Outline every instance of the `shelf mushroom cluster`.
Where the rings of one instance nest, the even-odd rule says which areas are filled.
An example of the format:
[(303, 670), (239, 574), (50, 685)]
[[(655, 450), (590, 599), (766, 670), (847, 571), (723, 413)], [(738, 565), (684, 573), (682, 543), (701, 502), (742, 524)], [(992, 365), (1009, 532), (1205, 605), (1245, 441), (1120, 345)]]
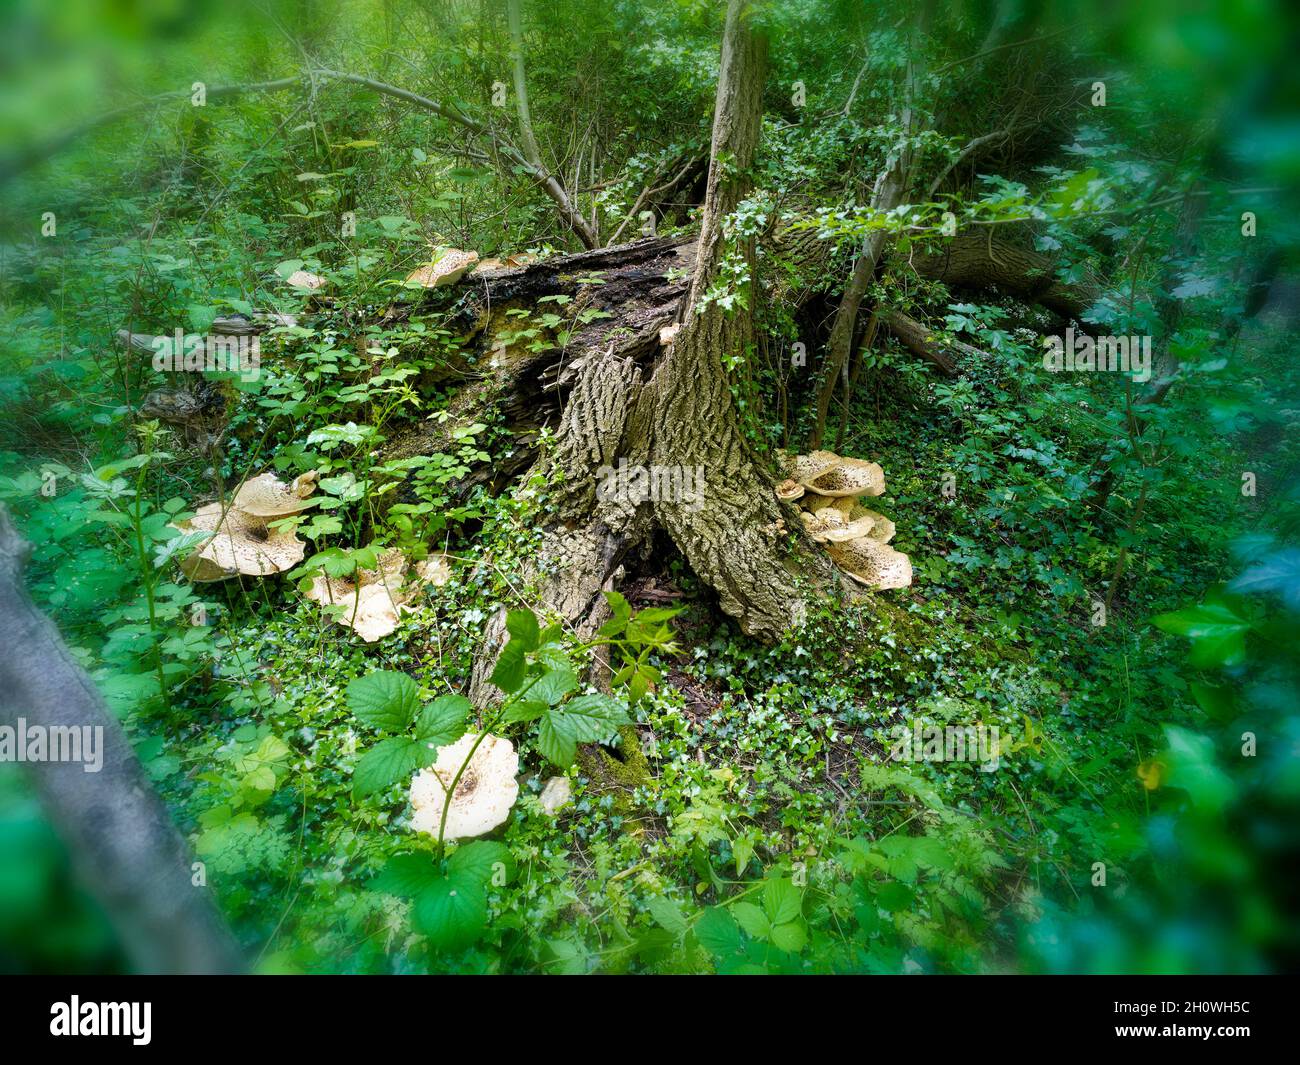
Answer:
[(913, 580), (910, 557), (888, 545), (895, 533), (895, 524), (883, 515), (862, 505), (861, 497), (882, 495), (886, 487), (882, 468), (874, 462), (841, 456), (829, 451), (815, 451), (810, 454), (783, 457), (785, 479), (775, 487), (779, 499), (798, 503), (805, 529), (814, 541), (823, 544), (832, 560), (853, 579), (869, 587), (882, 590), (909, 587)]
[(412, 566), (399, 549), (390, 549), (382, 554), (375, 569), (358, 569), (353, 578), (337, 578), (319, 574), (304, 580), (303, 595), (332, 613), (337, 623), (351, 629), (366, 642), (374, 642), (396, 630), (400, 619), (400, 610), (408, 605), (414, 597), (419, 584), (443, 585), (450, 579), (450, 567), (444, 555), (434, 555)]
[(207, 532), (212, 534), (205, 543), (181, 562), (181, 568), (195, 583), (221, 581), (237, 575), (265, 576), (286, 571), (303, 561), (306, 545), (292, 530), (271, 529), (271, 522), (315, 506), (317, 501), (308, 497), (315, 491), (317, 474), (311, 471), (286, 484), (269, 472), (245, 481), (229, 504), (214, 502), (199, 508), (191, 518), (177, 522), (173, 527), (185, 533)]

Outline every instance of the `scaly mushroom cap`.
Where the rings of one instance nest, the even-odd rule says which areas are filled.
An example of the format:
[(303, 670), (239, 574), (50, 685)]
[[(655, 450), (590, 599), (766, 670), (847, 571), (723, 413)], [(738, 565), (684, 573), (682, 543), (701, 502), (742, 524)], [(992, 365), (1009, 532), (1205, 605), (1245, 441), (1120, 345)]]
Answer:
[[(401, 609), (407, 608), (417, 589), (407, 583), (409, 563), (399, 549), (393, 548), (380, 555), (376, 569), (358, 569), (355, 579), (333, 578), (320, 574), (314, 575), (303, 596), (315, 602), (340, 609), (333, 611), (335, 622), (351, 629), (367, 642), (374, 642), (392, 633), (399, 625)], [(417, 582), (441, 585), (450, 579), (450, 567), (443, 555), (435, 555), (414, 566)]]
[(794, 479), (790, 478), (782, 481), (775, 486), (775, 493), (779, 499), (789, 501), (795, 500), (804, 496), (805, 492), (804, 486)]
[(471, 276), (475, 276), (500, 270), (505, 269), (506, 265), (500, 258), (488, 258), (481, 260), (476, 264), (471, 272)]
[(540, 802), (545, 814), (554, 817), (560, 809), (572, 801), (572, 788), (570, 780), (563, 776), (556, 776), (547, 780), (540, 795)]
[(814, 541), (820, 543), (849, 541), (870, 534), (876, 521), (871, 517), (863, 514), (851, 519), (842, 509), (833, 506), (819, 508), (816, 512), (801, 511), (800, 515), (809, 534)]
[(286, 279), (286, 283), (291, 287), (303, 290), (314, 291), (321, 289), (327, 284), (327, 279), (323, 277), (304, 270), (297, 270)]
[(911, 585), (913, 573), (910, 558), (905, 554), (868, 535), (851, 541), (828, 544), (827, 550), (832, 560), (852, 578), (869, 587), (881, 590), (905, 588)]
[(842, 525), (835, 519), (821, 518), (832, 529), (853, 528), (861, 530), (859, 534), (845, 536), (841, 534), (831, 535), (826, 538), (833, 542), (855, 539), (857, 535), (864, 534), (882, 543), (888, 543), (895, 534), (896, 528), (894, 523), (883, 515), (862, 505), (857, 497), (840, 497), (836, 498), (809, 496), (805, 506), (813, 512), (823, 516), (828, 509), (838, 511), (844, 521)]
[[(505, 822), (518, 796), (518, 757), (510, 740), (486, 734), (465, 770), (450, 801), (444, 839), (454, 840), (481, 836)], [(476, 733), (468, 733), (455, 743), (439, 748), (437, 760), (433, 766), (417, 773), (411, 784), (410, 799), (413, 810), (412, 829), (437, 837), (447, 797), (446, 792), (477, 739)]]
[(180, 563), (182, 570), (196, 582), (206, 582), (226, 579), (237, 574), (263, 576), (288, 570), (302, 561), (306, 545), (292, 531), (270, 529), (265, 518), (219, 502), (202, 506), (191, 519), (175, 523), (173, 527), (183, 532), (211, 531), (215, 534), (196, 552)]
[(279, 517), (298, 512), (316, 505), (318, 500), (308, 498), (316, 488), (317, 473), (312, 471), (295, 478), (288, 486), (272, 473), (265, 473), (244, 482), (236, 493), (233, 505), (246, 513), (261, 517)]
[(790, 455), (783, 452), (777, 452), (785, 476), (798, 483), (806, 486), (820, 475), (834, 467), (840, 460), (832, 451), (815, 451), (808, 455)]
[(431, 288), (454, 285), (479, 258), (478, 253), (449, 248), (436, 251), (432, 260), (429, 264), (414, 271), (405, 279), (404, 287), (419, 288)]
[(436, 554), (416, 563), (415, 570), (420, 581), (435, 586), (445, 585), (451, 578), (451, 569), (450, 562), (445, 554)]
[(876, 463), (857, 459), (840, 457), (828, 468), (813, 478), (803, 482), (810, 491), (824, 496), (835, 497), (878, 496), (885, 492), (884, 470)]

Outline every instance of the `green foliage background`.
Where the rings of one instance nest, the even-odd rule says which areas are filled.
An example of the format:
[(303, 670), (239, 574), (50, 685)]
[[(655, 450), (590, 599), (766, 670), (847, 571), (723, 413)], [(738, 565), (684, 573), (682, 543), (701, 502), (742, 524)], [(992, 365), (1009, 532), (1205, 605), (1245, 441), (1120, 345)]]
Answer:
[[(29, 585), (120, 717), (256, 965), (271, 971), (1257, 972), (1294, 967), (1299, 946), (1294, 878), (1300, 790), (1296, 623), (1300, 600), (1294, 245), (1297, 171), (1293, 16), (1279, 4), (947, 5), (927, 36), (927, 108), (962, 136), (926, 131), (916, 145), (934, 173), (997, 114), (1005, 68), (966, 68), (994, 15), (1027, 19), (1065, 83), (1107, 81), (1110, 103), (1045, 123), (1059, 151), (1024, 171), (974, 176), (922, 221), (953, 205), (986, 222), (1031, 213), (1039, 249), (1059, 253), (1067, 278), (1107, 277), (1090, 315), (1117, 334), (1157, 332), (1160, 299), (1180, 300), (1180, 385), (1135, 447), (1125, 378), (1042, 374), (1039, 345), (1016, 301), (878, 286), (872, 298), (909, 309), (942, 305), (941, 328), (985, 353), (945, 380), (888, 344), (870, 353), (836, 450), (880, 461), (890, 480), (884, 508), (918, 569), (915, 587), (856, 608), (829, 607), (778, 647), (755, 646), (719, 616), (678, 559), (668, 577), (687, 594), (674, 644), (648, 640), (617, 699), (636, 727), (571, 768), (576, 801), (554, 821), (538, 800), (557, 759), (529, 722), (516, 722), (524, 787), (495, 841), (509, 858), (506, 882), (482, 881), (482, 917), (461, 925), (399, 874), (413, 851), (446, 883), (488, 852), (439, 851), (409, 831), (405, 780), (356, 781), (363, 753), (382, 736), (348, 700), (350, 686), (382, 669), (406, 675), (427, 700), (464, 690), (488, 617), (508, 604), (552, 486), (536, 476), (506, 492), (462, 488), (473, 467), (508, 462), (517, 444), (495, 413), (461, 425), (419, 377), (459, 356), (446, 304), (394, 327), (376, 321), (431, 244), (543, 255), (576, 247), (532, 182), (435, 116), (334, 81), (189, 105), (190, 89), (280, 79), (308, 67), (357, 72), (434, 96), (507, 131), (515, 119), (489, 103), (493, 82), (510, 80), (504, 5), (495, 2), (11, 3), (3, 5), (0, 170), (37, 157), (83, 118), (176, 91), (79, 137), (6, 183), (0, 287), (0, 495), (34, 546)], [(131, 411), (160, 379), (111, 340), (116, 329), (204, 331), (216, 314), (303, 306), (280, 280), (300, 266), (327, 276), (339, 301), (301, 328), (276, 331), (258, 382), (225, 381), (238, 405), (217, 462), (228, 485), (252, 471), (327, 471), (306, 572), (355, 573), (373, 536), (415, 553), (451, 549), (454, 580), (426, 593), (394, 637), (365, 646), (301, 599), (293, 581), (194, 586), (176, 573), (174, 520), (207, 491), (206, 458)], [(531, 109), (545, 145), (598, 144), (595, 174), (575, 183), (608, 237), (653, 177), (708, 146), (721, 16), (708, 2), (525, 3)], [(821, 281), (842, 285), (847, 250), (870, 224), (864, 195), (897, 130), (898, 74), (908, 55), (898, 5), (782, 0), (759, 7), (773, 44), (762, 151), (737, 232), (799, 204), (839, 250)], [(0, 969), (111, 970), (128, 965), (12, 766), (0, 766)], [(1011, 744), (1000, 766), (889, 761), (891, 727), (914, 721), (996, 724)], [(809, 412), (779, 402), (785, 383), (737, 352), (736, 391), (760, 447), (801, 441)], [(1227, 344), (1221, 324), (1239, 314), (1251, 256), (1281, 257), (1277, 299)], [(404, 461), (378, 458), (379, 446), (430, 417), (435, 442)], [(1175, 250), (1180, 204), (1205, 195), (1202, 244), (1190, 256)], [(519, 324), (519, 341), (545, 345), (574, 322), (565, 306)], [(589, 649), (561, 640), (560, 661), (526, 660), (535, 671), (582, 666)], [(1090, 504), (1090, 486), (1108, 469), (1117, 483), (1107, 510)], [(764, 319), (766, 343), (792, 340), (794, 322)], [(1257, 245), (1241, 237), (1243, 210), (1259, 215)], [(341, 211), (356, 211), (356, 239), (338, 236)], [(788, 102), (796, 79), (808, 89), (801, 113)], [(690, 227), (683, 209), (660, 230)]]

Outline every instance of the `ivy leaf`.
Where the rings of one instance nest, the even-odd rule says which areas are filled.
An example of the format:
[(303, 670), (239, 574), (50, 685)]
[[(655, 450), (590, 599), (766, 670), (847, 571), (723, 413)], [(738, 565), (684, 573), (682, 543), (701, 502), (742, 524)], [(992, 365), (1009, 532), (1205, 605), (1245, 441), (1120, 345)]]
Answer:
[(383, 790), (430, 764), (435, 759), (435, 751), (423, 743), (409, 737), (393, 737), (382, 740), (363, 754), (356, 766), (353, 779), (354, 794), (361, 797)]
[(416, 739), (422, 743), (434, 748), (442, 747), (455, 742), (463, 735), (471, 707), (470, 701), (461, 695), (449, 694), (437, 698), (426, 705), (419, 715), (416, 726)]
[(486, 892), (483, 884), (471, 876), (462, 873), (438, 878), (422, 890), (415, 900), (412, 915), (415, 928), (426, 936), (434, 946), (445, 949), (460, 949), (472, 943), (485, 931), (487, 924)]
[(352, 681), (347, 687), (346, 696), (349, 708), (363, 724), (380, 731), (393, 733), (402, 731), (410, 725), (419, 707), (418, 687), (412, 679), (405, 674), (393, 671), (378, 671)]

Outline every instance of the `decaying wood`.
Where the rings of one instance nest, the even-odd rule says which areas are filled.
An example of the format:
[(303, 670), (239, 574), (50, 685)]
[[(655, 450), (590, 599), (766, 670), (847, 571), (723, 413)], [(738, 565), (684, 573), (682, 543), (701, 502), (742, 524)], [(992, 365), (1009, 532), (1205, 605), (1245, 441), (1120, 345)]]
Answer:
[(88, 677), (68, 652), (54, 625), (35, 608), (23, 587), (21, 571), (28, 552), (4, 507), (0, 505), (0, 724), (16, 729), (20, 718), (29, 728), (102, 729), (102, 769), (87, 773), (82, 762), (30, 762), (31, 778), (48, 818), (67, 844), (82, 884), (101, 902), (134, 963), (141, 971), (159, 973), (220, 973), (241, 971), (244, 959), (206, 887), (193, 884), (193, 856), (150, 783), (125, 734)]

